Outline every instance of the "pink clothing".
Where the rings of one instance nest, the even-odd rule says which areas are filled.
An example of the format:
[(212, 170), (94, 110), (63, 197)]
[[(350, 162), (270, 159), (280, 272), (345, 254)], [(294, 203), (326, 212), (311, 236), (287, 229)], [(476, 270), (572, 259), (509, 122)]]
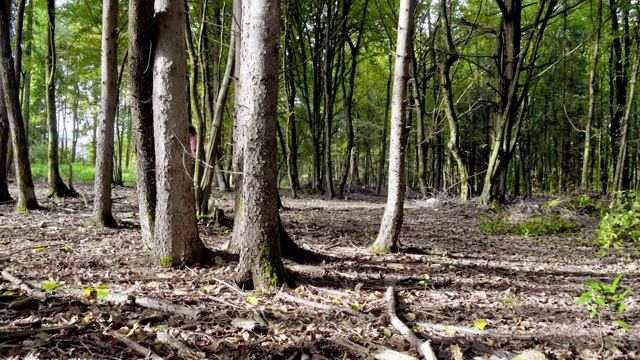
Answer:
[(192, 155), (196, 156), (197, 144), (197, 138), (196, 134), (190, 134), (190, 146)]

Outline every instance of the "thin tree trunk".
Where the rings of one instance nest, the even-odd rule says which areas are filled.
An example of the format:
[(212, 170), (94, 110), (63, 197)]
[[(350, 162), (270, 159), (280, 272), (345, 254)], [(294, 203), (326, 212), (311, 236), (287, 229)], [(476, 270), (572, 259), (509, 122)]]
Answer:
[(151, 66), (153, 62), (151, 45), (156, 33), (153, 10), (154, 0), (129, 0), (129, 19), (128, 23), (129, 45), (129, 70), (131, 89), (131, 113), (136, 155), (137, 183), (137, 191), (142, 242), (149, 249), (153, 249), (153, 243), (156, 212), (156, 182), (152, 95), (153, 84)]
[(15, 71), (11, 53), (9, 29), (10, 10), (8, 7), (8, 2), (0, 1), (0, 86), (4, 93), (2, 97), (6, 107), (6, 111), (12, 136), (11, 137), (13, 144), (18, 192), (18, 201), (16, 207), (16, 211), (25, 211), (39, 208), (36, 198), (31, 172), (25, 130), (20, 107), (19, 95), (19, 91), (15, 77)]
[(640, 60), (640, 46), (636, 46), (636, 51), (634, 57), (632, 74), (631, 75), (629, 95), (628, 96), (625, 113), (622, 119), (620, 134), (620, 140), (619, 149), (614, 176), (614, 182), (613, 191), (619, 191), (626, 190), (624, 185), (625, 185), (624, 175), (627, 156), (629, 125), (632, 110), (634, 103), (635, 94), (638, 71)]
[(95, 172), (93, 217), (96, 224), (108, 227), (116, 227), (117, 225), (112, 213), (111, 185), (112, 181), (114, 161), (114, 124), (116, 115), (117, 95), (117, 81), (118, 77), (117, 66), (117, 34), (118, 0), (103, 0), (101, 70), (102, 78), (101, 85), (101, 109), (97, 132), (97, 142)]
[(407, 133), (406, 122), (406, 104), (407, 84), (409, 80), (409, 73), (408, 69), (411, 59), (414, 9), (416, 5), (416, 0), (401, 0), (398, 24), (397, 47), (395, 54), (396, 59), (394, 72), (392, 113), (391, 118), (391, 134), (389, 168), (389, 187), (386, 207), (381, 223), (379, 235), (371, 247), (373, 252), (382, 252), (395, 251), (398, 247), (398, 241), (403, 221), (405, 185), (405, 157)]
[(49, 138), (48, 145), (48, 181), (50, 188), (49, 197), (59, 197), (76, 196), (78, 195), (75, 191), (68, 189), (62, 180), (59, 170), (59, 159), (58, 142), (59, 136), (56, 112), (55, 93), (55, 76), (56, 60), (55, 37), (55, 0), (47, 0), (48, 12), (47, 51), (45, 69), (46, 105)]
[(377, 172), (375, 194), (380, 195), (382, 189), (385, 170), (387, 142), (387, 136), (389, 120), (389, 112), (391, 101), (391, 86), (393, 78), (392, 65), (392, 58), (393, 57), (389, 56), (389, 72), (388, 70), (389, 75), (386, 86), (386, 91), (385, 114), (383, 120), (383, 131), (381, 139), (381, 149), (378, 166)]
[(581, 180), (581, 187), (583, 192), (588, 190), (589, 185), (590, 159), (592, 148), (591, 142), (592, 134), (592, 128), (595, 116), (596, 92), (596, 87), (597, 67), (599, 56), (600, 39), (602, 18), (602, 0), (598, 0), (597, 16), (596, 21), (596, 30), (594, 40), (594, 45), (591, 64), (591, 68), (589, 82), (589, 105), (587, 121), (585, 129), (585, 143), (583, 153)]

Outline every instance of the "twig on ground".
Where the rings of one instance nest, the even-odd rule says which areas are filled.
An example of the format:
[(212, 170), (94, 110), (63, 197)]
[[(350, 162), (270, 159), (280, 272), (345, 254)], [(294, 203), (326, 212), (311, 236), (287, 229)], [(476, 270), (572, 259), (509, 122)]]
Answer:
[[(98, 298), (99, 300), (117, 303), (121, 305), (125, 304), (136, 305), (143, 307), (175, 314), (186, 316), (186, 317), (196, 319), (200, 314), (200, 310), (185, 306), (173, 304), (169, 302), (157, 299), (142, 297), (134, 297), (133, 295), (121, 294), (114, 294), (112, 293)], [(79, 296), (87, 296), (83, 291), (74, 291), (69, 294)]]
[(301, 298), (281, 292), (278, 294), (286, 300), (300, 304), (309, 306), (326, 311), (344, 312), (345, 313), (356, 316), (363, 317), (370, 320), (374, 318), (374, 316), (370, 314), (355, 310), (351, 308), (324, 304), (314, 302)]
[(0, 258), (1, 259), (7, 258), (24, 251), (33, 249), (38, 248), (43, 248), (57, 246), (67, 245), (68, 244), (64, 243), (56, 242), (58, 243), (53, 243), (38, 245), (33, 245), (25, 247), (22, 248), (14, 251), (7, 254), (3, 254)]
[(454, 330), (457, 332), (466, 334), (477, 335), (495, 338), (527, 339), (535, 337), (533, 334), (518, 334), (500, 333), (476, 329), (466, 327), (445, 325), (428, 323), (424, 322), (420, 322), (416, 324), (419, 327), (429, 328), (437, 330), (445, 331), (449, 329)]
[(151, 350), (143, 346), (121, 334), (116, 332), (111, 332), (110, 335), (115, 339), (123, 344), (138, 354), (143, 356), (147, 359), (158, 360), (164, 359)]
[(43, 301), (47, 299), (47, 295), (45, 292), (33, 289), (32, 287), (20, 279), (16, 277), (9, 273), (9, 271), (5, 269), (0, 273), (5, 279), (9, 281), (15, 285), (19, 286), (21, 290), (28, 294), (28, 295), (39, 299)]
[(436, 360), (435, 354), (431, 348), (430, 340), (422, 341), (396, 316), (396, 306), (395, 291), (393, 286), (389, 286), (386, 292), (385, 297), (388, 303), (388, 312), (391, 323), (405, 338), (426, 360)]
[(335, 344), (359, 354), (370, 356), (377, 360), (417, 360), (416, 358), (376, 344), (369, 344), (369, 348), (354, 343), (342, 336), (334, 336), (329, 339)]
[(76, 328), (79, 326), (76, 325), (66, 325), (62, 326), (58, 326), (39, 328), (20, 331), (0, 332), (0, 341), (12, 340), (18, 339), (29, 336), (45, 332), (54, 332)]

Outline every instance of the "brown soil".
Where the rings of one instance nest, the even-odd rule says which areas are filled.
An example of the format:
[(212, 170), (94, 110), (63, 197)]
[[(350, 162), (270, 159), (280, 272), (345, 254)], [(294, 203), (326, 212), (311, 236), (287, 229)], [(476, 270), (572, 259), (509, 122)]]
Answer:
[[(0, 358), (71, 358), (116, 359), (144, 358), (148, 351), (163, 359), (371, 359), (376, 346), (417, 357), (418, 353), (390, 323), (385, 292), (392, 285), (398, 298), (397, 316), (423, 340), (429, 340), (438, 359), (509, 359), (527, 350), (535, 350), (550, 359), (636, 359), (640, 354), (639, 306), (636, 289), (625, 299), (629, 309), (615, 316), (633, 326), (630, 331), (612, 323), (610, 313), (594, 319), (575, 299), (586, 290), (585, 280), (608, 282), (622, 273), (621, 287), (637, 286), (640, 279), (639, 262), (618, 256), (601, 257), (585, 240), (592, 239), (598, 218), (563, 212), (581, 224), (582, 230), (575, 234), (532, 237), (488, 234), (480, 230), (479, 216), (490, 211), (444, 198), (435, 206), (425, 200), (407, 200), (400, 254), (371, 255), (367, 250), (377, 232), (384, 207), (383, 197), (356, 195), (353, 199), (326, 201), (311, 197), (295, 200), (283, 197), (282, 221), (292, 238), (300, 245), (322, 255), (323, 261), (302, 263), (285, 262), (291, 271), (292, 286), (249, 293), (236, 288), (232, 280), (238, 257), (222, 252), (223, 243), (230, 238), (229, 228), (200, 224), (201, 239), (218, 255), (209, 264), (171, 269), (152, 267), (147, 262), (148, 253), (139, 240), (136, 198), (132, 187), (114, 188), (115, 212), (122, 228), (106, 229), (89, 225), (92, 186), (78, 184), (79, 198), (48, 200), (44, 184), (39, 184), (38, 199), (48, 209), (16, 214), (12, 204), (0, 204), (0, 267), (23, 282), (22, 287), (5, 279), (0, 285)], [(233, 194), (217, 194), (216, 204), (229, 215), (233, 215)], [(534, 203), (509, 207), (512, 217), (525, 216), (539, 210)], [(180, 307), (160, 310), (139, 305), (139, 299), (153, 299)], [(41, 300), (24, 294), (39, 295), (43, 285), (58, 285)], [(180, 309), (195, 310), (197, 316), (181, 313)], [(473, 325), (487, 322), (483, 332)], [(118, 296), (128, 301), (113, 303)]]

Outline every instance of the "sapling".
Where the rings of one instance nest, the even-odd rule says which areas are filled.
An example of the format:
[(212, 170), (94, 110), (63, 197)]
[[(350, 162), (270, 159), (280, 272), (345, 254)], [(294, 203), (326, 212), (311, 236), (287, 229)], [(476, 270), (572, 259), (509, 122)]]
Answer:
[[(627, 307), (623, 300), (630, 292), (632, 288), (620, 289), (616, 288), (623, 275), (618, 275), (610, 284), (597, 282), (593, 280), (587, 280), (584, 284), (590, 288), (578, 298), (576, 302), (579, 305), (583, 305), (590, 313), (590, 317), (598, 317), (598, 326), (602, 329), (601, 315), (602, 311), (611, 314), (612, 322), (628, 330), (631, 328), (629, 324), (622, 320), (614, 318), (614, 315), (624, 312)], [(604, 342), (602, 338), (602, 331), (600, 332), (602, 345), (604, 346)]]

